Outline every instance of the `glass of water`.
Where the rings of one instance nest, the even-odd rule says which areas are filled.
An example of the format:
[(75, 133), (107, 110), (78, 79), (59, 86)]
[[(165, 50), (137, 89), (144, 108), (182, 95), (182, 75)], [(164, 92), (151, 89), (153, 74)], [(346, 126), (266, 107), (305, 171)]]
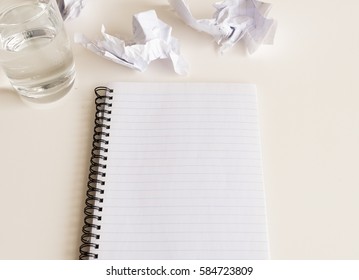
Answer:
[(66, 95), (70, 90), (74, 82), (75, 74), (73, 57), (71, 48), (71, 44), (65, 30), (64, 25), (56, 0), (0, 0), (0, 63), (4, 70), (12, 85), (21, 96), (27, 100), (39, 103), (45, 103), (54, 101)]

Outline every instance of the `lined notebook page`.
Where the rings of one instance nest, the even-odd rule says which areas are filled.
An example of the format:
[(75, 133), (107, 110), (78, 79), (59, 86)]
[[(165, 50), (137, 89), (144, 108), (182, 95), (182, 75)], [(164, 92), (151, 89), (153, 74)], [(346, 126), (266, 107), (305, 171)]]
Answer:
[(265, 202), (263, 186), (260, 143), (257, 114), (256, 88), (252, 85), (233, 84), (139, 83), (116, 83), (108, 86), (114, 89), (106, 174), (102, 207), (103, 207), (101, 229), (97, 231), (99, 248), (96, 253), (100, 259), (266, 259), (268, 255)]

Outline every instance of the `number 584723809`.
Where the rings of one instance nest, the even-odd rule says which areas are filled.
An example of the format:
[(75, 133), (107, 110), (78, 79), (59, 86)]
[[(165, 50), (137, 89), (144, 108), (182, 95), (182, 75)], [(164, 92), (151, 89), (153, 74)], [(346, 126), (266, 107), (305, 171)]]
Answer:
[(217, 267), (200, 267), (200, 275), (243, 275), (243, 276), (252, 274), (254, 270), (253, 267), (223, 267), (219, 266)]

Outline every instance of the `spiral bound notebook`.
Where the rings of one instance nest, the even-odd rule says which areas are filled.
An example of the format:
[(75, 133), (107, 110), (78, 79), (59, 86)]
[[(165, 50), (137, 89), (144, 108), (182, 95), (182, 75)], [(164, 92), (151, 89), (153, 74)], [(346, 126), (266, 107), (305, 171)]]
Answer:
[(256, 89), (254, 85), (243, 84), (197, 83), (115, 83), (96, 88), (96, 115), (91, 163), (85, 211), (80, 259), (268, 259), (268, 249), (265, 198), (263, 183), (260, 138), (258, 125)]

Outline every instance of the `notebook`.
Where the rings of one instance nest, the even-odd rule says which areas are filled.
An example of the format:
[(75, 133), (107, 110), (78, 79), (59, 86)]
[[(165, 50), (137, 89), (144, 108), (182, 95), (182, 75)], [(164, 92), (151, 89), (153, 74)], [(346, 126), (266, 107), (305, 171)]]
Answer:
[(86, 202), (80, 259), (127, 259), (170, 260), (174, 259), (189, 260), (225, 259), (268, 259), (268, 248), (265, 196), (263, 181), (260, 138), (258, 122), (256, 86), (248, 84), (226, 83), (112, 83), (96, 89), (96, 113), (91, 164)]

